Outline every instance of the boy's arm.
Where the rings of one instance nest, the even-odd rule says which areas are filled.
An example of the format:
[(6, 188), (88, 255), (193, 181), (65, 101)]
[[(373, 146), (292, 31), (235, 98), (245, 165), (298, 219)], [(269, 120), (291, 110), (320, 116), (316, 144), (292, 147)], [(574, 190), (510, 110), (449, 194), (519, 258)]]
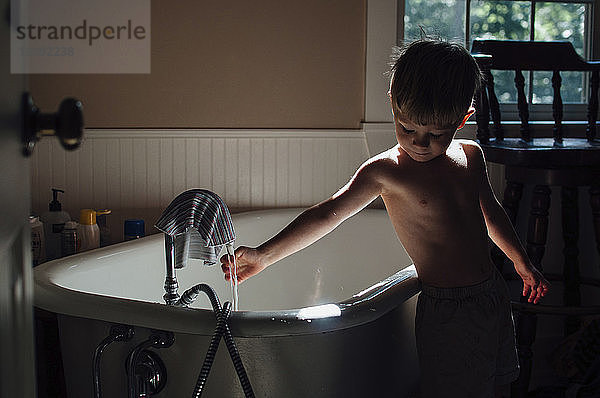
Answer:
[[(381, 193), (380, 171), (381, 167), (376, 159), (370, 159), (361, 166), (348, 183), (330, 198), (307, 209), (276, 235), (255, 249), (240, 247), (235, 254), (237, 262), (238, 280), (243, 280), (261, 271), (268, 266), (310, 245), (334, 229), (341, 223), (365, 207)], [(226, 279), (230, 279), (229, 270), (230, 261), (227, 256), (223, 256), (221, 260)]]
[(528, 301), (536, 303), (545, 295), (549, 287), (549, 283), (530, 261), (506, 213), (494, 194), (489, 181), (483, 153), (481, 149), (478, 145), (473, 143), (476, 148), (474, 155), (479, 177), (479, 195), (480, 205), (485, 221), (488, 230), (488, 234), (492, 240), (507, 256), (512, 261), (517, 272), (523, 280), (524, 284), (523, 291), (523, 296), (529, 295)]

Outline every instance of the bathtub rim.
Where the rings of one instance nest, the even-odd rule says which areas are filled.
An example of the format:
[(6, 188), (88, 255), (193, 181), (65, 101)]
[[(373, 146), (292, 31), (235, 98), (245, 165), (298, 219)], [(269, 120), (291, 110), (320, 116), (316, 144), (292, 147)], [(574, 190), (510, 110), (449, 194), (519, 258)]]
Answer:
[[(351, 328), (374, 321), (392, 310), (420, 292), (420, 286), (414, 264), (402, 269), (347, 299), (337, 303), (331, 303), (339, 308), (339, 316), (303, 317), (299, 313), (315, 306), (274, 311), (238, 311), (231, 314), (229, 324), (233, 335), (237, 337), (286, 336), (316, 334)], [(63, 262), (64, 258), (42, 264), (34, 269), (34, 306), (59, 314), (156, 329), (176, 332), (209, 336), (214, 332), (215, 320), (213, 312), (207, 309), (168, 307), (163, 303), (152, 302), (114, 297), (69, 289), (55, 284), (46, 270), (57, 262)], [(234, 215), (244, 217), (265, 215), (274, 210), (255, 210)], [(273, 209), (300, 212), (304, 209)], [(131, 307), (128, 312), (123, 311), (124, 307)], [(85, 252), (75, 256), (86, 256)], [(102, 307), (102, 311), (93, 311)]]

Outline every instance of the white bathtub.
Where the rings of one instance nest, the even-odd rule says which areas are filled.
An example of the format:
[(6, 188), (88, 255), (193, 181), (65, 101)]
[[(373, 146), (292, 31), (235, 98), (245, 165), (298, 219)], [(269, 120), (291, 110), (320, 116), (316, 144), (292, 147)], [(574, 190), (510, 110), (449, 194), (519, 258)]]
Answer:
[[(239, 286), (240, 311), (232, 314), (229, 323), (256, 397), (344, 397), (385, 396), (406, 397), (415, 387), (418, 375), (414, 331), (414, 315), (419, 285), (410, 259), (397, 239), (384, 210), (364, 210), (344, 223), (333, 232), (315, 244), (289, 257)], [(190, 397), (216, 323), (208, 299), (202, 294), (192, 308), (167, 307), (162, 300), (165, 271), (164, 241), (161, 233), (141, 239), (45, 263), (35, 268), (35, 305), (58, 314), (62, 355), (69, 398), (91, 397), (93, 393), (92, 376), (92, 356), (96, 347), (107, 335), (112, 324), (132, 325), (135, 329), (135, 338), (128, 342), (115, 342), (107, 348), (102, 360), (102, 388), (104, 397), (127, 397), (125, 360), (132, 348), (148, 337), (151, 329), (173, 331), (176, 339), (173, 346), (155, 351), (165, 363), (168, 375), (167, 385), (156, 397)], [(277, 232), (298, 214), (300, 208), (240, 213), (233, 217), (237, 237), (236, 245), (257, 245)], [(203, 395), (207, 397), (243, 397), (242, 391), (225, 347), (222, 342)], [(188, 268), (177, 271), (180, 292), (201, 281), (214, 287), (222, 303), (230, 299), (229, 285), (224, 281), (219, 267), (206, 267), (191, 259)]]

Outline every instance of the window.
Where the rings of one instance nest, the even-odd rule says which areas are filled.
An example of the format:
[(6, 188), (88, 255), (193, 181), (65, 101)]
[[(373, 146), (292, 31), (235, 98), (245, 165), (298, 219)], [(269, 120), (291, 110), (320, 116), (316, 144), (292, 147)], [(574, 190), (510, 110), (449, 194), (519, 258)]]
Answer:
[[(428, 34), (438, 35), (444, 38), (465, 43), (467, 48), (471, 48), (472, 40), (476, 38), (516, 40), (566, 40), (571, 42), (579, 55), (586, 60), (591, 58), (593, 34), (597, 36), (599, 32), (593, 32), (593, 9), (600, 1), (596, 0), (558, 1), (468, 0), (404, 0), (404, 37), (409, 40), (420, 37), (420, 26), (423, 26)], [(584, 106), (570, 105), (586, 103), (589, 95), (588, 82), (589, 74), (580, 72), (563, 72), (561, 93), (565, 104), (565, 115), (571, 115), (573, 119), (586, 119)], [(551, 71), (530, 73), (526, 81), (526, 90), (529, 102), (535, 107), (536, 118), (550, 119), (552, 98)], [(501, 103), (516, 103), (516, 89), (513, 82), (514, 71), (493, 71), (497, 95)]]

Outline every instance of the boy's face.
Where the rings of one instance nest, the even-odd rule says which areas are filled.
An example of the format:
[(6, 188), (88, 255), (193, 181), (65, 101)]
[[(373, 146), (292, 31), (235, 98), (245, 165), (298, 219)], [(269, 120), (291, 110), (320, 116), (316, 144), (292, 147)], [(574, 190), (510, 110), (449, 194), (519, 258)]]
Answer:
[(457, 128), (443, 128), (433, 125), (418, 125), (407, 119), (394, 116), (396, 137), (399, 145), (412, 159), (418, 162), (427, 162), (445, 153), (453, 139), (455, 135)]
[(462, 128), (470, 116), (474, 113), (474, 109), (470, 109), (461, 123), (453, 127), (442, 127), (434, 125), (423, 125), (417, 124), (406, 118), (399, 116), (393, 107), (396, 137), (399, 145), (412, 159), (418, 162), (426, 162), (436, 158), (445, 153), (452, 141), (458, 129)]

